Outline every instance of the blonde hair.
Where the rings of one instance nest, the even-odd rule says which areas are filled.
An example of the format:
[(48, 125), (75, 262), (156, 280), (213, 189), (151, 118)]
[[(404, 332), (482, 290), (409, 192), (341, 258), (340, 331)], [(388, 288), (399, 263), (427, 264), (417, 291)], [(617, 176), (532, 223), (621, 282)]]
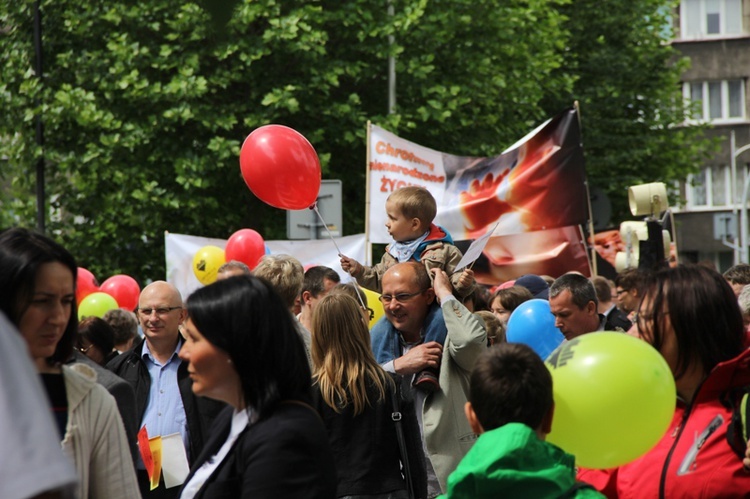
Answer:
[(253, 275), (263, 278), (271, 284), (275, 291), (279, 294), (289, 309), (294, 306), (294, 302), (302, 289), (304, 278), (304, 269), (301, 263), (295, 258), (289, 255), (283, 254), (275, 255), (264, 255), (253, 271)]
[(327, 295), (317, 305), (313, 312), (311, 353), (313, 362), (313, 381), (318, 384), (324, 402), (339, 414), (347, 405), (352, 404), (354, 415), (361, 414), (367, 405), (373, 405), (367, 394), (367, 386), (373, 386), (378, 394), (377, 401), (384, 401), (386, 394), (386, 384), (392, 385), (393, 381), (377, 363), (371, 349), (369, 332), (356, 301), (351, 297), (340, 293)]
[(491, 311), (479, 311), (474, 313), (483, 319), (484, 322), (488, 340), (492, 340), (494, 344), (506, 342), (506, 324), (498, 319)]
[(399, 209), (405, 218), (410, 219), (417, 218), (427, 228), (433, 221), (437, 212), (437, 208), (436, 201), (430, 192), (425, 188), (416, 186), (406, 186), (394, 191), (387, 199)]

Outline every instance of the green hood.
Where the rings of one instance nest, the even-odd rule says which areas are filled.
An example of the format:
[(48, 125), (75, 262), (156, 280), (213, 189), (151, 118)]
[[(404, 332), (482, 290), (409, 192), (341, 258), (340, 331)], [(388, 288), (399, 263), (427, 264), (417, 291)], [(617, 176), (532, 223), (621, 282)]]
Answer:
[[(448, 479), (448, 492), (443, 498), (453, 499), (510, 498), (557, 498), (575, 485), (574, 457), (554, 445), (539, 439), (535, 432), (527, 426), (519, 423), (511, 423), (482, 434)], [(589, 489), (580, 491), (573, 496), (587, 496), (602, 497), (594, 491)]]

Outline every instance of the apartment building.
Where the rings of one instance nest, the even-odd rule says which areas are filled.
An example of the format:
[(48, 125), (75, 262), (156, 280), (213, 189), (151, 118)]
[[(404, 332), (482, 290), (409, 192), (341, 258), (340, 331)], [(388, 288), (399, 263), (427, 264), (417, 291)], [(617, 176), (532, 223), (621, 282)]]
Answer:
[(712, 261), (721, 272), (741, 260), (742, 254), (740, 244), (740, 207), (742, 203), (744, 185), (750, 171), (750, 112), (748, 90), (750, 75), (750, 0), (681, 0), (675, 20), (675, 37), (671, 44), (691, 61), (691, 67), (683, 73), (682, 84), (683, 96), (701, 104), (693, 119), (711, 123), (710, 135), (719, 138), (722, 148), (704, 165), (699, 173), (692, 175), (679, 186), (684, 203), (674, 211), (679, 255), (683, 262)]

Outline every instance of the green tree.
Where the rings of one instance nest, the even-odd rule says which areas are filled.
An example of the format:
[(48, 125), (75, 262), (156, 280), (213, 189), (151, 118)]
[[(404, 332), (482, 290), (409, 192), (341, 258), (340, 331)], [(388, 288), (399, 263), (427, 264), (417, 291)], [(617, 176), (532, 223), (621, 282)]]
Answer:
[[(34, 225), (33, 166), (42, 152), (34, 140), (35, 116), (44, 120), (50, 231), (72, 251), (82, 265), (101, 277), (123, 272), (143, 281), (164, 276), (163, 231), (226, 238), (241, 227), (256, 228), (266, 239), (283, 238), (284, 212), (265, 205), (251, 194), (242, 181), (237, 160), (242, 140), (256, 127), (273, 122), (291, 126), (307, 137), (317, 149), (325, 177), (344, 181), (345, 233), (363, 230), (366, 123), (368, 119), (416, 142), (451, 153), (471, 155), (496, 154), (545, 116), (541, 98), (570, 92), (571, 78), (560, 69), (566, 37), (556, 8), (563, 0), (512, 0), (500, 5), (490, 0), (395, 0), (393, 17), (387, 14), (386, 2), (273, 0), (222, 2), (233, 7), (227, 24), (214, 23), (199, 4), (175, 0), (89, 2), (43, 1), (44, 79), (35, 76), (32, 36), (33, 2), (19, 1), (0, 4), (0, 59), (3, 69), (0, 90), (0, 157), (8, 158), (0, 173), (7, 185), (0, 224)], [(398, 110), (387, 115), (387, 55), (398, 57)]]
[(576, 79), (572, 92), (566, 96), (550, 94), (546, 107), (550, 113), (574, 99), (580, 103), (586, 167), (590, 185), (597, 186), (609, 194), (614, 210), (613, 223), (631, 217), (627, 209), (627, 186), (648, 182), (685, 180), (687, 174), (697, 170), (713, 149), (714, 143), (705, 136), (706, 126), (685, 126), (692, 113), (683, 98), (679, 79), (688, 62), (668, 43), (672, 36), (671, 14), (676, 2), (668, 0), (614, 0), (604, 3), (594, 0), (578, 0), (560, 7), (567, 20), (565, 26), (570, 35), (565, 64), (560, 71)]

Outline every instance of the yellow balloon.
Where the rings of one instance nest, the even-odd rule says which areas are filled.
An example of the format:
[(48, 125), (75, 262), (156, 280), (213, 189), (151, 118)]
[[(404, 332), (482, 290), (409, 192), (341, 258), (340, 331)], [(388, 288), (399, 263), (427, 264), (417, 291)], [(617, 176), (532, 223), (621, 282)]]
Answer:
[(562, 344), (547, 358), (546, 363), (552, 374), (555, 406), (552, 429), (546, 440), (575, 456), (577, 465), (589, 468), (610, 468), (622, 465), (640, 457), (651, 449), (663, 436), (673, 417), (676, 398), (675, 382), (669, 367), (660, 353), (646, 342), (623, 333), (609, 332), (597, 332), (583, 335)]
[(196, 252), (193, 259), (192, 269), (196, 277), (202, 284), (207, 285), (213, 283), (216, 279), (218, 270), (225, 262), (225, 254), (224, 250), (216, 246), (209, 245), (203, 247)]
[(364, 292), (367, 297), (368, 306), (374, 313), (372, 318), (369, 323), (369, 328), (372, 328), (374, 324), (384, 316), (384, 310), (381, 301), (379, 300), (380, 294), (374, 291), (363, 288), (359, 288)]

